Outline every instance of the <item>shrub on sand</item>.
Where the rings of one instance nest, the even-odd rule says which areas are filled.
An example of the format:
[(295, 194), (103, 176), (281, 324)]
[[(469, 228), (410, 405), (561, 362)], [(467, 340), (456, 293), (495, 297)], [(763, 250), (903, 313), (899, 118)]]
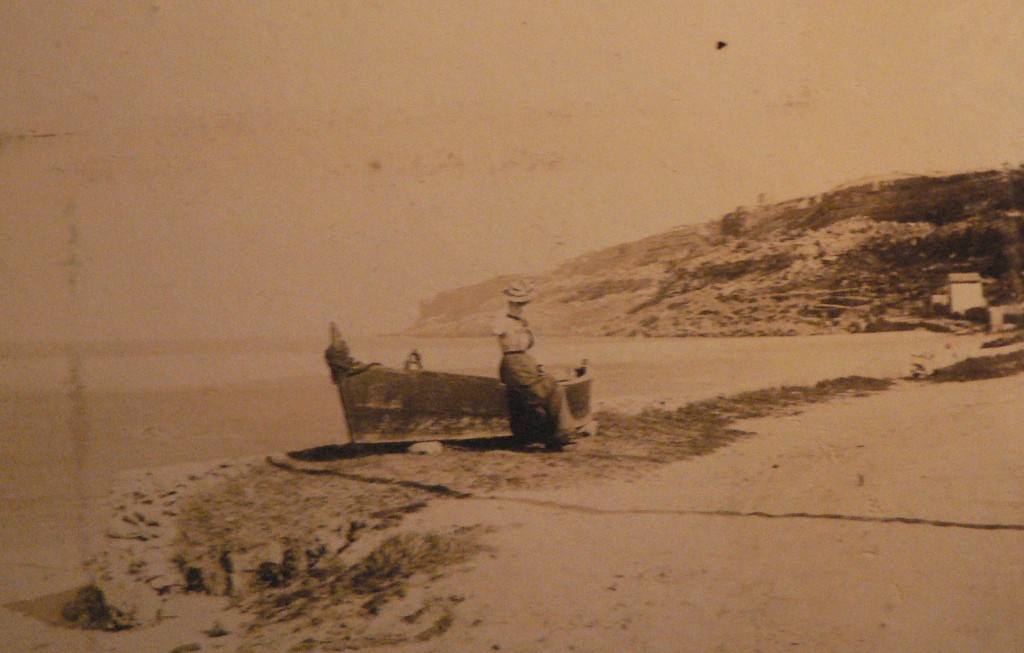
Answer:
[(967, 358), (952, 365), (935, 370), (925, 379), (935, 382), (958, 382), (996, 378), (1014, 375), (1024, 372), (1024, 350), (992, 356), (976, 357)]
[(110, 605), (106, 599), (105, 595), (101, 588), (94, 584), (90, 584), (82, 587), (75, 593), (74, 597), (61, 607), (61, 615), (68, 624), (74, 627), (90, 630), (103, 630), (114, 631), (126, 629), (136, 624), (133, 615), (124, 612)]

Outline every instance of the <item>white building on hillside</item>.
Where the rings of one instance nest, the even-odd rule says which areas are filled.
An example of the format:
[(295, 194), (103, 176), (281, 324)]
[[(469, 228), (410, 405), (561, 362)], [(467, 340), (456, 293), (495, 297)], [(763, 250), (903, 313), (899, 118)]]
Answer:
[(968, 273), (951, 273), (948, 278), (949, 284), (949, 307), (951, 313), (964, 315), (968, 309), (979, 307), (983, 308), (987, 307), (987, 302), (983, 294), (983, 280), (980, 274), (973, 272)]

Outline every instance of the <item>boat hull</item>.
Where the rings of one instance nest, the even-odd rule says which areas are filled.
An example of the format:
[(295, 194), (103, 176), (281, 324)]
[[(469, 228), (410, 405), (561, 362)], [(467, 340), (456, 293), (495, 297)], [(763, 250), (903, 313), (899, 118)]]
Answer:
[[(500, 381), (493, 378), (422, 370), (402, 370), (374, 365), (354, 374), (336, 379), (350, 440), (354, 442), (421, 441), (504, 436), (510, 435), (506, 389)], [(590, 404), (592, 381), (590, 373), (561, 382), (570, 410), (576, 423), (585, 424), (592, 421)]]

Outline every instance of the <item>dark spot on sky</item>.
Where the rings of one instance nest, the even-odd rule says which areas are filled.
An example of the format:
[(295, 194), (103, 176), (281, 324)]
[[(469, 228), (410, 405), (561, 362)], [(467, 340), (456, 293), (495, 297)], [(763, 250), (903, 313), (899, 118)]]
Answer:
[(370, 161), (369, 166), (373, 171), (378, 171), (382, 169), (382, 164), (379, 159), (375, 159)]
[(726, 47), (727, 43), (723, 41), (718, 41), (716, 45), (716, 49), (720, 50)]

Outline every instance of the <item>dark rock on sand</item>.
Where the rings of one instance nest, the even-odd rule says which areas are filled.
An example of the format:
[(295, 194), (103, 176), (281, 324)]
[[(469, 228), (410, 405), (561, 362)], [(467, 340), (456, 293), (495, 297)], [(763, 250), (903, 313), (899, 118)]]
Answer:
[(74, 597), (61, 608), (61, 616), (66, 620), (68, 624), (79, 628), (117, 631), (136, 625), (136, 621), (131, 615), (112, 606), (108, 603), (102, 589), (92, 583), (81, 588), (75, 593)]

